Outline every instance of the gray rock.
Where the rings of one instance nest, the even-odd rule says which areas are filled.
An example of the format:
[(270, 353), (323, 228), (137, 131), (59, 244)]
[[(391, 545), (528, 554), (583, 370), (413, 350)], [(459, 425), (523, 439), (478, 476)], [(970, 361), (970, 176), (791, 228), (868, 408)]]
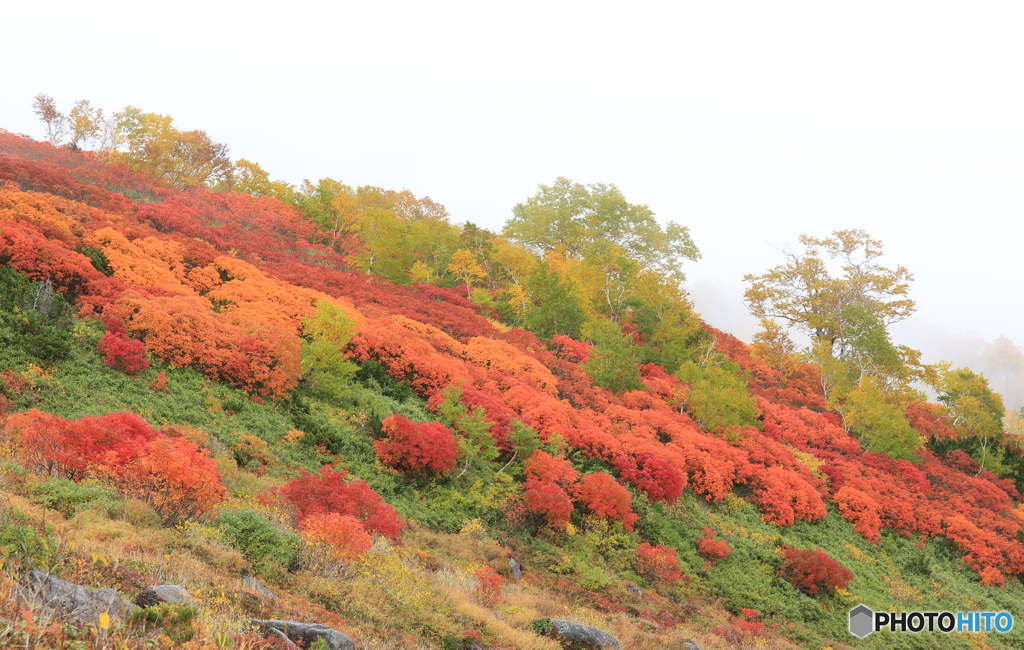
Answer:
[(322, 624), (275, 620), (264, 620), (252, 619), (251, 623), (257, 626), (264, 637), (283, 636), (295, 643), (307, 647), (321, 638), (325, 640), (330, 650), (355, 650), (355, 643), (351, 637)]
[(558, 636), (595, 650), (622, 650), (619, 641), (614, 637), (606, 632), (590, 627), (579, 625), (556, 619), (550, 619), (553, 626), (553, 630)]
[(279, 600), (279, 597), (271, 591), (253, 576), (251, 575), (244, 575), (242, 578), (242, 582), (245, 587), (270, 600)]
[(627, 592), (642, 598), (644, 592), (640, 588), (633, 586), (625, 588)]
[(522, 579), (522, 566), (516, 559), (509, 557), (509, 563), (513, 579), (518, 580)]
[(138, 610), (137, 606), (124, 600), (116, 591), (109, 589), (99, 589), (93, 590), (58, 578), (40, 570), (32, 569), (23, 576), (21, 583), (14, 591), (13, 596), (24, 605), (42, 611), (60, 621), (81, 625), (96, 625), (101, 613), (107, 612), (112, 619), (124, 620), (132, 612)]
[(147, 607), (157, 605), (161, 603), (176, 604), (194, 604), (195, 602), (191, 595), (183, 587), (176, 585), (165, 584), (149, 586), (142, 590), (134, 599), (134, 603), (141, 607)]
[(695, 644), (689, 641), (685, 641), (687, 642), (684, 642), (684, 647), (688, 650), (701, 650), (701, 648)]

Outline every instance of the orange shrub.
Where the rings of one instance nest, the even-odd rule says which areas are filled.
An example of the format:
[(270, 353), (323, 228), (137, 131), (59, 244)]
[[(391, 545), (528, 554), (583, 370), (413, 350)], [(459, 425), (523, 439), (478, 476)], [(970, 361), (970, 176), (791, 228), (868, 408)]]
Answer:
[(357, 559), (372, 547), (372, 539), (358, 519), (349, 515), (342, 515), (335, 512), (330, 513), (313, 515), (304, 519), (300, 527), (300, 536), (308, 542), (325, 544), (330, 548), (331, 552), (337, 559), (350, 560)]
[(226, 492), (215, 463), (206, 450), (183, 438), (158, 437), (150, 441), (143, 453), (135, 462), (106, 468), (121, 491), (149, 503), (163, 519), (165, 524), (172, 526), (184, 521), (203, 517), (222, 501)]

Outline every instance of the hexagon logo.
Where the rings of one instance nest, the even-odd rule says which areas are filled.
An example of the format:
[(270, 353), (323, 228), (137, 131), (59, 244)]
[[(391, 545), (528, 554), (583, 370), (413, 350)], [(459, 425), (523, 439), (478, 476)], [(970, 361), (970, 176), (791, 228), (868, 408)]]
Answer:
[(862, 604), (861, 604), (849, 611), (849, 616), (848, 629), (851, 634), (861, 639), (865, 638), (874, 631), (874, 611)]

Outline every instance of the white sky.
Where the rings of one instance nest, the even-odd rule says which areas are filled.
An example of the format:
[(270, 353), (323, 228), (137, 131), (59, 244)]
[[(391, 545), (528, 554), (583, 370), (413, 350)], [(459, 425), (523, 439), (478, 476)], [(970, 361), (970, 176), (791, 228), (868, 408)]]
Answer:
[[(39, 91), (53, 95), (65, 110), (82, 97), (111, 111), (129, 104), (173, 116), (180, 128), (199, 128), (231, 146), (231, 155), (258, 161), (276, 177), (293, 182), (327, 176), (355, 185), (370, 184), (428, 195), (446, 205), (454, 218), (499, 230), (511, 207), (560, 175), (579, 182), (615, 182), (634, 203), (647, 203), (660, 217), (688, 225), (705, 259), (689, 267), (689, 288), (709, 323), (748, 339), (756, 327), (742, 305), (742, 274), (762, 272), (782, 259), (766, 242), (791, 243), (802, 233), (824, 236), (834, 229), (863, 228), (887, 244), (886, 263), (911, 268), (919, 311), (896, 335), (975, 332), (989, 340), (1002, 334), (1024, 344), (1024, 297), (1020, 293), (1017, 248), (1024, 232), (1024, 6), (1018, 2), (552, 2), (273, 2), (22, 2), (7, 3), (2, 10), (0, 128), (43, 137), (29, 104)], [(927, 341), (907, 341), (929, 354)]]

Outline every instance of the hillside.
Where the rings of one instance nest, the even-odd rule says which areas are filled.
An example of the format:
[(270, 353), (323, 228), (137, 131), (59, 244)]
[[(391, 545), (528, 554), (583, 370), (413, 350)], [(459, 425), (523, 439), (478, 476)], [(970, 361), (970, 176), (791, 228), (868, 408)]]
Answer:
[[(955, 400), (930, 405), (906, 388), (914, 377), (876, 371), (905, 402), (873, 402), (864, 367), (841, 412), (826, 386), (832, 369), (764, 338), (752, 347), (700, 320), (685, 300), (677, 261), (699, 255), (684, 231), (658, 230), (642, 246), (580, 231), (548, 247), (531, 220), (564, 179), (517, 207), (505, 237), (449, 221), (443, 206), (405, 192), (311, 184), (293, 201), (274, 189), (161, 183), (119, 159), (41, 143), (0, 131), (0, 531), (6, 594), (23, 570), (35, 566), (87, 587), (111, 587), (130, 596), (145, 584), (183, 584), (200, 602), (193, 616), (91, 629), (46, 624), (5, 598), (0, 615), (0, 645), (23, 647), (282, 647), (246, 628), (247, 618), (313, 621), (331, 625), (369, 648), (559, 648), (536, 619), (562, 619), (606, 630), (626, 648), (843, 647), (935, 648), (937, 635), (879, 633), (859, 642), (846, 631), (847, 611), (861, 602), (876, 610), (1005, 611), (1024, 617), (1024, 511), (1017, 487), (1019, 450), (955, 414)], [(942, 636), (942, 647), (1021, 647), (1024, 631)], [(817, 548), (852, 574), (800, 579), (800, 571), (830, 563), (801, 552)], [(874, 410), (907, 429), (859, 427), (846, 416)], [(889, 348), (868, 323), (861, 334), (877, 365)], [(261, 598), (239, 579), (253, 574), (281, 599)], [(563, 189), (616, 197), (605, 185)], [(622, 200), (622, 212), (641, 225), (647, 217)], [(524, 567), (522, 580), (511, 574), (509, 557)], [(974, 380), (948, 369), (941, 381)]]

